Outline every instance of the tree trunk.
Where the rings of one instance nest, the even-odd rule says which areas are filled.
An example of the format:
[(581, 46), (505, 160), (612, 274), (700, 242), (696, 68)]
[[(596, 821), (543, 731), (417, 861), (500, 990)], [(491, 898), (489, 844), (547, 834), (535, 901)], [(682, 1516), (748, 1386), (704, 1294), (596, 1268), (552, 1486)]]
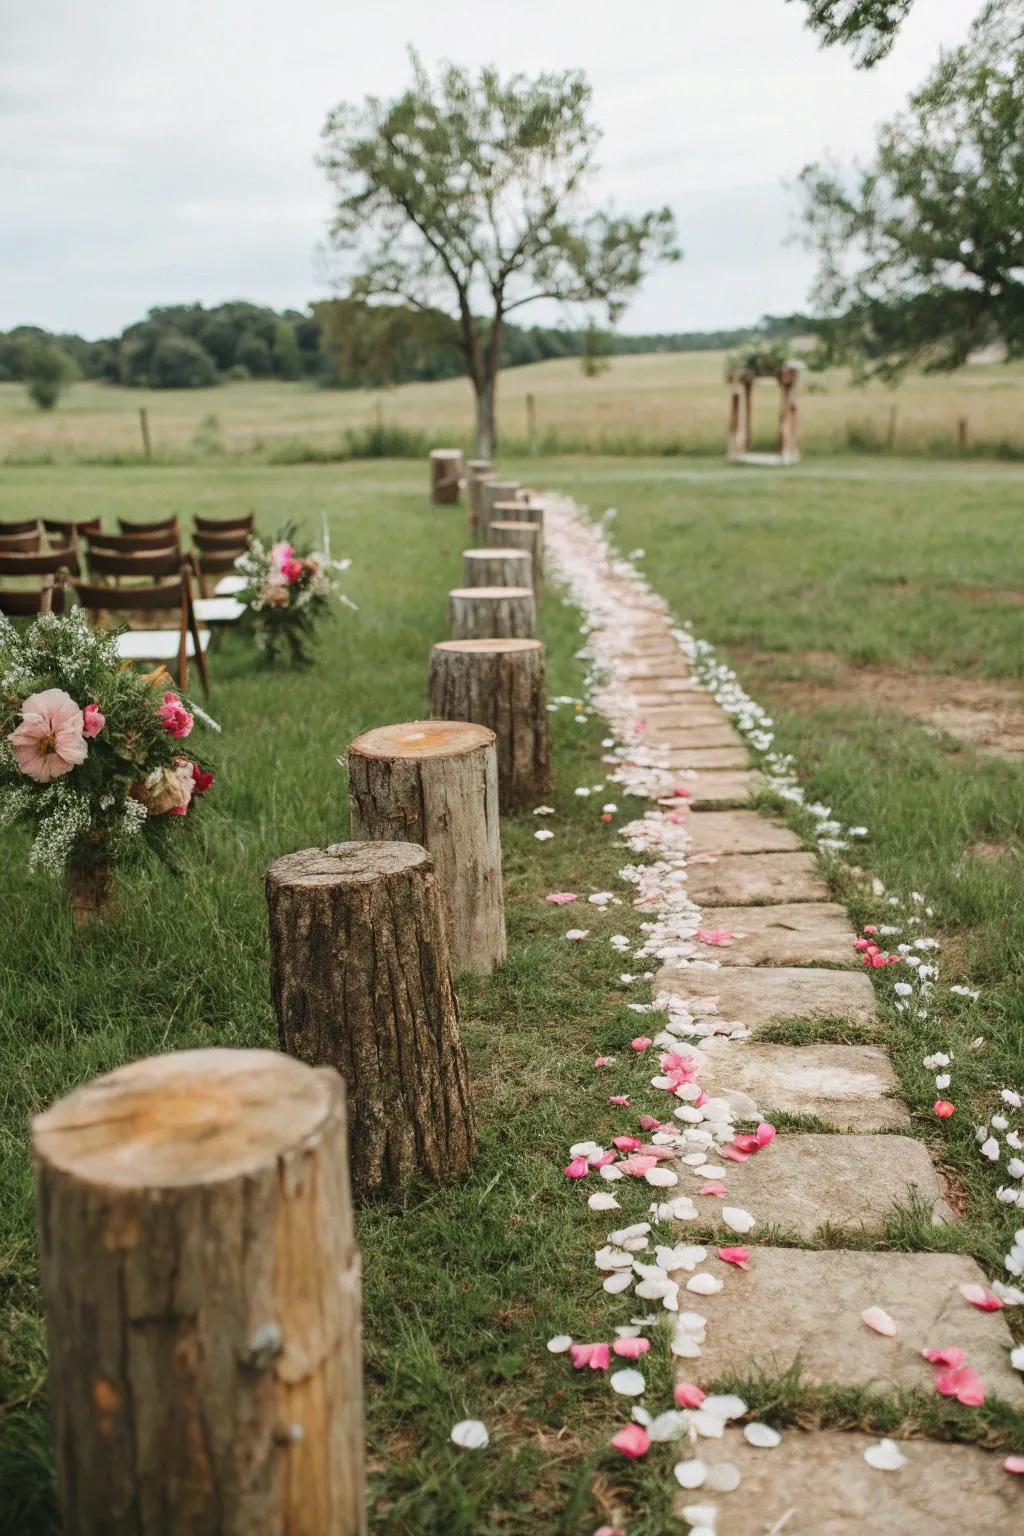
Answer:
[(108, 862), (98, 861), (82, 865), (72, 864), (68, 866), (68, 884), (72, 906), (72, 921), (76, 929), (93, 923), (109, 921), (116, 912), (115, 879), (113, 867)]
[(513, 547), (494, 549), (493, 545), (487, 548), (469, 549), (463, 552), (465, 585), (472, 587), (531, 587), (533, 583), (532, 562), (529, 552)]
[(489, 523), (495, 516), (494, 505), (513, 499), (520, 488), (518, 482), (503, 480), (496, 477), (489, 477), (483, 481), (481, 498), (480, 533), (483, 543), (487, 542), (486, 530)]
[(481, 482), (493, 473), (493, 463), (488, 459), (471, 459), (466, 462), (467, 496), (469, 507), (469, 523), (471, 534), (474, 538), (478, 537), (478, 530), (480, 522), (482, 489)]
[(430, 470), (430, 495), (433, 504), (452, 504), (458, 501), (463, 469), (463, 462), (461, 450), (453, 449), (435, 449), (430, 452), (429, 460)]
[(432, 649), (428, 689), (428, 713), (436, 719), (472, 721), (495, 732), (500, 810), (504, 815), (535, 806), (550, 790), (549, 722), (546, 704), (544, 648), (537, 640), (488, 639), (442, 642)]
[(497, 788), (497, 763), (494, 733), (478, 725), (430, 720), (380, 728), (357, 737), (348, 748), (348, 763), (352, 836), (362, 840), (397, 840), (421, 844), (430, 852), (447, 908), (453, 970), (487, 974), (506, 961), (506, 945)]
[(488, 587), (464, 588), (452, 589), (449, 593), (449, 613), (452, 639), (534, 638), (536, 633), (536, 605), (532, 588)]
[(49, 1346), (49, 1393), (65, 1536), (359, 1536), (365, 1529), (359, 1254), (354, 1237), (347, 1168), (344, 1087), (334, 1072), (313, 1070), (270, 1051), (210, 1049), (165, 1054), (126, 1066), (75, 1091), (33, 1121), (38, 1233)]
[(536, 593), (543, 583), (543, 528), (540, 523), (516, 520), (502, 521), (492, 520), (488, 527), (488, 535), (494, 547), (521, 550), (530, 557), (531, 581)]
[(441, 889), (430, 856), (412, 841), (346, 843), (284, 856), (271, 866), (266, 879), (272, 958), (272, 990), (282, 1049), (308, 1062), (334, 1065), (345, 1079), (351, 1108), (350, 1151), (353, 1193), (360, 1201), (377, 1192), (398, 1191), (416, 1174), (438, 1182), (468, 1174), (473, 1148), (473, 1120), (465, 1056), (460, 1039)]
[(476, 397), (476, 418), (475, 453), (477, 457), (494, 460), (497, 446), (496, 423), (496, 390), (495, 379), (484, 379), (475, 385)]

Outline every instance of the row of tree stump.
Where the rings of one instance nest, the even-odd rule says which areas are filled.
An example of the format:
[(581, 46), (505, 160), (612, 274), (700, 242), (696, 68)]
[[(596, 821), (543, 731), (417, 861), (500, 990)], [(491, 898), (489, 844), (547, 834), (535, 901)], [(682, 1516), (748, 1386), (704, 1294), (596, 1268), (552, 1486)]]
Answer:
[[(66, 1536), (359, 1536), (366, 1531), (359, 1260), (351, 1203), (400, 1191), (414, 1176), (439, 1182), (468, 1174), (474, 1147), (474, 1114), (452, 974), (492, 970), (506, 959), (499, 816), (536, 803), (551, 783), (543, 647), (534, 635), (542, 555), (542, 509), (472, 460), (468, 467), (472, 527), (491, 536), (464, 556), (466, 586), (450, 593), (452, 639), (434, 645), (428, 675), (428, 720), (367, 731), (347, 749), (352, 841), (280, 857), (266, 874), (272, 989), (281, 1051), (202, 1050), (172, 1053), (131, 1064), (85, 1085), (36, 1118), (32, 1131), (55, 1455)], [(462, 469), (445, 451), (430, 458), (435, 502), (458, 500)]]

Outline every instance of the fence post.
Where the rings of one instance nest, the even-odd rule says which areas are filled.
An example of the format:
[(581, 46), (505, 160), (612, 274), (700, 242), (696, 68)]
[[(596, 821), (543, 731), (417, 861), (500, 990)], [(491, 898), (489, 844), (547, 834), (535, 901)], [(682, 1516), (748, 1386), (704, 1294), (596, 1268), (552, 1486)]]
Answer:
[(539, 451), (536, 412), (536, 403), (534, 394), (530, 392), (526, 396), (527, 429), (531, 456), (537, 457)]
[(145, 458), (150, 461), (152, 457), (152, 448), (149, 427), (147, 408), (141, 407), (139, 410), (139, 418)]
[(895, 447), (897, 430), (898, 412), (897, 406), (894, 403), (890, 408), (887, 446), (889, 451), (893, 451)]
[(32, 1122), (38, 1230), (49, 1348), (49, 1384), (64, 1536), (363, 1536), (366, 1531), (360, 1313), (361, 1285), (349, 1186), (344, 1084), (335, 1071), (312, 1068), (271, 1051), (207, 1049), (164, 1054), (123, 1067), (74, 1091)]
[(968, 445), (968, 421), (966, 417), (962, 416), (958, 419), (957, 438), (957, 447), (960, 452), (965, 452)]

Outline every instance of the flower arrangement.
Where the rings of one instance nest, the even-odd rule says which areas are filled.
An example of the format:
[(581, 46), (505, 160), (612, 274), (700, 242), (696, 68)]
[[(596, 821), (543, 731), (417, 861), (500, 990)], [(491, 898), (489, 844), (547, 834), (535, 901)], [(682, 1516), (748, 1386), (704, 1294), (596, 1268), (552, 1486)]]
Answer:
[(251, 628), (267, 662), (273, 665), (286, 650), (291, 666), (309, 665), (308, 642), (314, 638), (317, 624), (328, 611), (332, 597), (351, 607), (355, 607), (338, 589), (332, 573), (347, 570), (351, 562), (331, 560), (325, 520), (322, 549), (300, 557), (295, 549), (296, 526), (289, 525), (269, 547), (256, 536), (234, 564), (246, 580), (246, 586), (236, 596), (246, 609), (245, 621)]
[(183, 742), (192, 735), (196, 715), (214, 725), (196, 706), (169, 689), (166, 671), (143, 676), (125, 667), (117, 655), (116, 633), (91, 630), (79, 608), (65, 616), (43, 615), (22, 631), (0, 616), (0, 829), (24, 821), (36, 828), (28, 865), (58, 877), (66, 874), (72, 891), (76, 925), (106, 915), (111, 907), (113, 868), (142, 844), (169, 860), (174, 830), (215, 782), (208, 763)]

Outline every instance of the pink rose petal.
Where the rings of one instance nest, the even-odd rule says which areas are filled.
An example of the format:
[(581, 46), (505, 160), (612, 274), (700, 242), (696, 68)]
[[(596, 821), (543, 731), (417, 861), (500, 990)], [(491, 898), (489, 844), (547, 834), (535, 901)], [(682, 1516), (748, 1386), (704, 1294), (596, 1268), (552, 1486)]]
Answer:
[(749, 1259), (749, 1249), (743, 1246), (718, 1247), (717, 1255), (721, 1261), (741, 1267), (747, 1268)]
[(653, 1042), (651, 1037), (639, 1036), (630, 1041), (631, 1049), (637, 1052), (642, 1052), (648, 1049)]
[(613, 1145), (621, 1151), (636, 1151), (644, 1145), (641, 1139), (631, 1135), (624, 1134), (613, 1138)]
[(1004, 1470), (1011, 1474), (1020, 1475), (1024, 1475), (1024, 1456), (1018, 1455), (1010, 1455), (1004, 1459), (1002, 1465)]
[(775, 1126), (767, 1122), (763, 1122), (757, 1126), (756, 1137), (758, 1144), (762, 1147), (768, 1146), (775, 1137), (776, 1133)]
[(934, 1382), (936, 1389), (941, 1395), (954, 1398), (965, 1406), (981, 1406), (985, 1400), (985, 1387), (979, 1376), (967, 1366), (936, 1371)]
[(563, 1169), (565, 1176), (572, 1179), (577, 1179), (586, 1177), (589, 1172), (589, 1165), (586, 1157), (580, 1156), (572, 1159), (570, 1163)]
[(657, 1166), (659, 1159), (653, 1156), (633, 1155), (621, 1161), (618, 1165), (624, 1172), (634, 1177), (641, 1178), (652, 1168)]
[(661, 1124), (660, 1120), (655, 1116), (645, 1115), (640, 1118), (639, 1125), (644, 1131), (657, 1130)]
[(636, 1459), (645, 1455), (650, 1447), (650, 1439), (648, 1433), (641, 1425), (631, 1422), (613, 1436), (610, 1443), (623, 1454), (631, 1459)]
[(604, 1056), (596, 1057), (594, 1063), (595, 1068), (605, 1067), (611, 1065), (614, 1061), (614, 1057)]
[(960, 1286), (960, 1291), (964, 1298), (981, 1311), (992, 1312), (1002, 1310), (1004, 1304), (994, 1293), (982, 1285), (974, 1284), (965, 1284)]
[(740, 1150), (735, 1143), (727, 1145), (721, 1149), (721, 1157), (726, 1160), (733, 1161), (739, 1163), (745, 1163), (749, 1158), (750, 1154), (746, 1151)]
[(629, 1107), (630, 1103), (630, 1099), (628, 1095), (614, 1095), (609, 1097), (608, 1102), (609, 1104), (621, 1107)]
[(676, 1403), (681, 1407), (689, 1409), (698, 1408), (704, 1400), (706, 1393), (695, 1384), (680, 1381), (674, 1388), (674, 1395)]
[(545, 899), (548, 904), (562, 905), (567, 904), (577, 901), (578, 897), (575, 893), (563, 892), (551, 892)]
[(577, 1369), (589, 1368), (596, 1370), (608, 1369), (610, 1362), (609, 1344), (605, 1343), (594, 1343), (592, 1344), (575, 1344), (571, 1346), (569, 1351), (573, 1366)]
[(616, 1160), (616, 1153), (611, 1149), (606, 1151), (589, 1159), (591, 1168), (599, 1169), (615, 1162)]
[(861, 1320), (874, 1331), (886, 1337), (896, 1337), (897, 1327), (891, 1316), (880, 1307), (872, 1306), (862, 1310)]
[(725, 1196), (727, 1192), (725, 1184), (720, 1181), (714, 1180), (707, 1180), (703, 1185), (700, 1194), (704, 1196)]
[(616, 1339), (612, 1345), (613, 1352), (619, 1357), (635, 1361), (645, 1354), (650, 1350), (650, 1340), (643, 1337)]
[(921, 1356), (934, 1365), (939, 1365), (955, 1369), (963, 1365), (967, 1358), (965, 1352), (955, 1346), (942, 1349), (921, 1349)]

